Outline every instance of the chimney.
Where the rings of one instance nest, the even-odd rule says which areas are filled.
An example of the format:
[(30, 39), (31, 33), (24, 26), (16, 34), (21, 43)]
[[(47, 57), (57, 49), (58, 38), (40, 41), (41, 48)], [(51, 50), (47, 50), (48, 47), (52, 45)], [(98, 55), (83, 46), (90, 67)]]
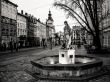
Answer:
[(25, 13), (26, 16), (29, 14)]
[(38, 20), (40, 23), (40, 18)]
[(21, 14), (23, 14), (23, 10), (21, 10)]

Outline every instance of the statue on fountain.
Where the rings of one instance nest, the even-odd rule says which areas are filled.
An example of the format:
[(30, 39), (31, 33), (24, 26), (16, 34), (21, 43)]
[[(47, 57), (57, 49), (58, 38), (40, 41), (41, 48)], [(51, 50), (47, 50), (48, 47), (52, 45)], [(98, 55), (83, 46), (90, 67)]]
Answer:
[(71, 44), (72, 32), (70, 26), (69, 26), (67, 21), (64, 21), (65, 26), (64, 29), (64, 39), (63, 44), (60, 50), (59, 51), (59, 63), (64, 64), (74, 64), (75, 62), (75, 50), (76, 49), (72, 48)]
[(64, 38), (63, 42), (62, 49), (70, 49), (71, 48), (71, 44), (72, 32), (70, 27), (67, 21), (64, 21), (64, 26), (65, 24), (64, 29)]

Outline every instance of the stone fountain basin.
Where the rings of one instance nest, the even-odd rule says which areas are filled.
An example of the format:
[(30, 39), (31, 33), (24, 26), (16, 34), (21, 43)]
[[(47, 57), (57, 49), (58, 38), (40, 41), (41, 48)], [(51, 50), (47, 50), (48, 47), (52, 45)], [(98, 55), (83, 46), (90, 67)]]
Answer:
[(85, 75), (94, 74), (92, 73), (98, 72), (100, 71), (103, 65), (103, 61), (98, 58), (90, 56), (79, 55), (75, 55), (75, 64), (60, 64), (59, 61), (58, 55), (53, 55), (55, 56), (45, 56), (40, 58), (35, 61), (31, 61), (31, 63), (34, 67), (35, 74), (36, 73), (40, 75), (42, 75), (48, 77), (48, 76), (51, 77), (49, 76), (55, 77), (53, 76), (58, 77), (56, 76), (61, 77), (66, 77), (64, 76), (70, 77), (75, 76), (77, 77)]

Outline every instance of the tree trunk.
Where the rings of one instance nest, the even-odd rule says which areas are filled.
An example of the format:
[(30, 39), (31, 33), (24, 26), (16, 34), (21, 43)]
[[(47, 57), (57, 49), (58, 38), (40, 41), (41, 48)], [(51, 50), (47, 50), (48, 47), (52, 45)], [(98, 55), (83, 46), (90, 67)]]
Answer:
[(94, 36), (93, 39), (93, 44), (96, 48), (97, 51), (98, 49), (98, 51), (102, 49), (101, 45), (100, 36), (98, 35), (96, 36)]

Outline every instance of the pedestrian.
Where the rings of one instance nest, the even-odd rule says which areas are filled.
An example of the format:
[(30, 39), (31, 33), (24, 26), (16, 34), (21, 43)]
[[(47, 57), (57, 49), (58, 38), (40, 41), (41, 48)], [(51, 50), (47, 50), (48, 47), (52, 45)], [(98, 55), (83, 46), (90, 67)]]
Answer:
[(77, 48), (80, 48), (81, 46), (79, 42), (78, 41)]
[(42, 45), (44, 49), (45, 47), (45, 40), (46, 39), (42, 38)]
[(46, 45), (45, 38), (44, 40), (44, 44), (43, 45), (45, 50)]
[(16, 42), (14, 42), (14, 48), (16, 51)]
[[(20, 50), (20, 42), (18, 40), (17, 44), (18, 42), (18, 50)], [(28, 42), (28, 46), (29, 48), (29, 44)]]
[(18, 40), (16, 43), (16, 50), (18, 53), (19, 45)]
[(66, 48), (66, 41), (63, 41), (62, 46), (61, 48), (64, 49)]
[(13, 51), (14, 45), (12, 39), (10, 42), (10, 49), (12, 53)]
[(52, 51), (52, 37), (50, 37), (50, 48)]
[(0, 51), (2, 51), (2, 44), (0, 42)]
[(45, 38), (45, 48), (47, 48), (47, 42)]
[(6, 43), (3, 43), (3, 51), (6, 51)]

